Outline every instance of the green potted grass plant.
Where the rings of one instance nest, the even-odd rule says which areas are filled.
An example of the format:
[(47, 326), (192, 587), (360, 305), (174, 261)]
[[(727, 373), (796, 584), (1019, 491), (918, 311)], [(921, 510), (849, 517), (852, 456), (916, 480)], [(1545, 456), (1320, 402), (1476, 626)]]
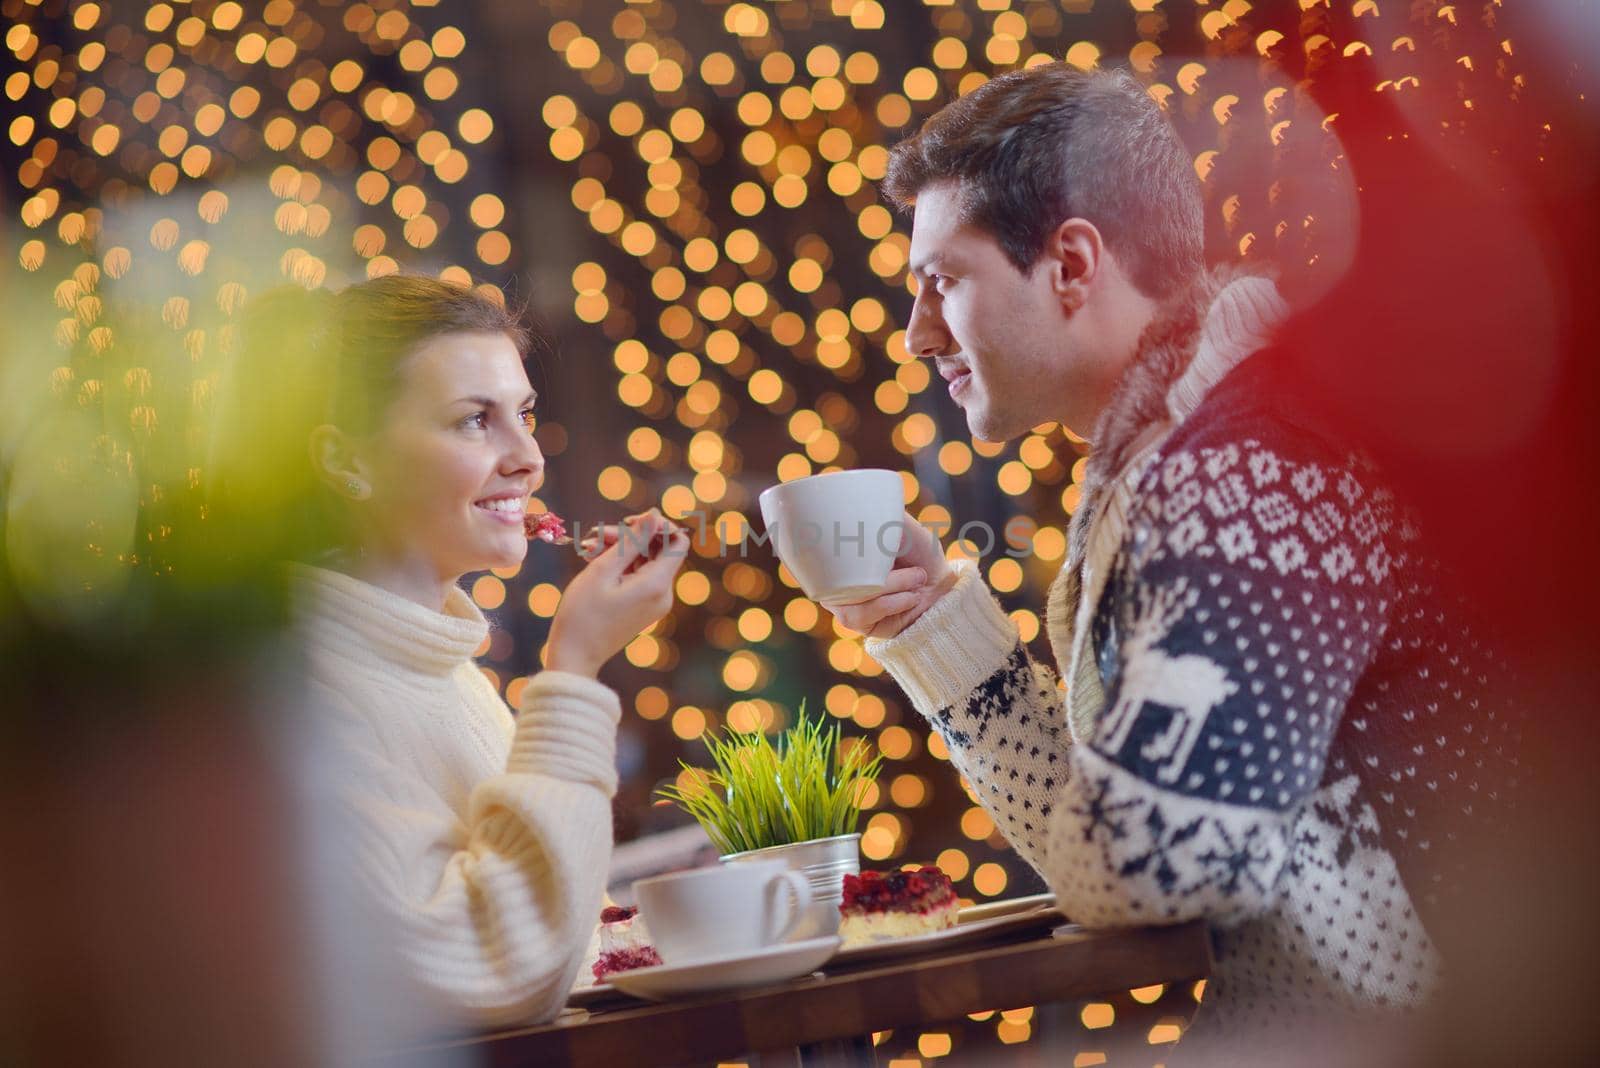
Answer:
[(882, 755), (871, 755), (866, 742), (843, 742), (839, 726), (807, 719), (803, 702), (797, 723), (773, 741), (762, 731), (707, 735), (704, 742), (714, 767), (704, 770), (679, 761), (688, 775), (657, 792), (695, 817), (728, 864), (779, 858), (806, 876), (813, 892), (811, 915), (797, 932), (798, 938), (836, 933), (843, 875), (859, 873), (859, 816), (864, 795), (881, 770)]

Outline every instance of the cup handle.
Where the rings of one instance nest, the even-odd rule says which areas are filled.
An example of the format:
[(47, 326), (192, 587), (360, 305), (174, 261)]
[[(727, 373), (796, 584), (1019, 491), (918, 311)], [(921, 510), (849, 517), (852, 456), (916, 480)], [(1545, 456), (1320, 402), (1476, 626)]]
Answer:
[(786, 914), (782, 923), (769, 933), (767, 944), (776, 944), (785, 940), (805, 914), (813, 899), (810, 884), (802, 872), (788, 870), (777, 874), (768, 885), (768, 893), (776, 892), (780, 884), (786, 884), (792, 894), (785, 902)]

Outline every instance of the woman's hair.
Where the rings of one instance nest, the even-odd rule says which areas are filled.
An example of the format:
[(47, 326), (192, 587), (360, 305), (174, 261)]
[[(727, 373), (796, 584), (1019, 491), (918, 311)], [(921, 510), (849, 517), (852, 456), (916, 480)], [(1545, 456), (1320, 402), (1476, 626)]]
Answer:
[(322, 297), (326, 305), (321, 320), (320, 357), (328, 361), (333, 374), (325, 421), (357, 435), (376, 429), (396, 394), (407, 357), (430, 338), (453, 333), (495, 333), (507, 335), (525, 357), (530, 336), (516, 315), (478, 291), (424, 276), (395, 274), (356, 284)]
[(503, 333), (525, 357), (532, 338), (517, 312), (477, 290), (426, 276), (395, 274), (355, 284), (338, 291), (283, 285), (251, 300), (231, 347), (232, 362), (222, 394), (221, 416), (212, 441), (210, 482), (219, 511), (238, 526), (228, 533), (278, 543), (267, 552), (303, 560), (344, 543), (346, 510), (327, 490), (310, 457), (310, 435), (316, 427), (328, 423), (358, 438), (378, 429), (401, 386), (408, 358), (430, 338), (457, 333)]

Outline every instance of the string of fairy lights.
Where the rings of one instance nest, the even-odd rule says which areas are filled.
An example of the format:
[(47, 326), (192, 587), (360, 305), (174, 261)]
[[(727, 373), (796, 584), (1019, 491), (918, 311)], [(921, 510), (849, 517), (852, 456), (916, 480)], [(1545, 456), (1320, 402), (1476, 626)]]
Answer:
[[(539, 255), (565, 264), (573, 321), (608, 346), (605, 381), (618, 429), (592, 477), (604, 501), (696, 518), (694, 552), (679, 578), (674, 612), (624, 651), (643, 684), (626, 696), (632, 729), (675, 755), (708, 730), (774, 729), (792, 720), (801, 695), (890, 758), (863, 829), (862, 852), (872, 863), (938, 862), (968, 898), (1002, 895), (1022, 871), (987, 815), (957, 784), (939, 739), (920, 725), (855, 635), (835, 625), (762, 550), (740, 553), (760, 488), (820, 471), (864, 465), (901, 469), (906, 504), (921, 521), (961, 528), (950, 486), (977, 486), (1023, 558), (957, 540), (950, 551), (975, 556), (1027, 642), (1041, 639), (1043, 593), (1063, 558), (1088, 447), (1066, 427), (1043, 425), (1009, 446), (968, 439), (940, 411), (927, 365), (906, 353), (908, 226), (877, 197), (890, 146), (947, 101), (1002, 71), (1047, 62), (1126, 64), (1179, 125), (1205, 188), (1210, 254), (1328, 271), (1328, 187), (1342, 181), (1336, 117), (1320, 113), (1285, 71), (1361, 50), (1382, 60), (1379, 94), (1435, 90), (1440, 138), (1514, 101), (1522, 79), (1513, 45), (1496, 30), (1497, 1), (1414, 5), (1400, 21), (1373, 0), (1335, 0), (1359, 34), (1339, 38), (1329, 0), (1257, 5), (1244, 0), (987, 0), (590, 3), (540, 0), (540, 40), (521, 41), (539, 81), (538, 136), (564, 187), (585, 239)], [(105, 451), (133, 485), (146, 522), (112, 554), (127, 565), (159, 562), (166, 505), (203, 483), (195, 429), (204, 425), (236, 317), (250, 294), (282, 280), (315, 287), (409, 268), (470, 285), (511, 279), (530, 224), (513, 216), (492, 100), (462, 79), (471, 50), (491, 48), (447, 8), (424, 0), (111, 3), (0, 0), (9, 70), (1, 83), (16, 264), (58, 307), (48, 392), (102, 418)], [(552, 617), (560, 589), (514, 569), (478, 577), (471, 592), (484, 608)], [(485, 670), (515, 703), (530, 655), (497, 635)], [(1018, 1010), (991, 1017), (1002, 1042), (1027, 1041), (1030, 1015)], [(550, 452), (578, 435), (556, 418), (539, 427)], [(132, 329), (136, 304), (161, 323), (154, 335)]]

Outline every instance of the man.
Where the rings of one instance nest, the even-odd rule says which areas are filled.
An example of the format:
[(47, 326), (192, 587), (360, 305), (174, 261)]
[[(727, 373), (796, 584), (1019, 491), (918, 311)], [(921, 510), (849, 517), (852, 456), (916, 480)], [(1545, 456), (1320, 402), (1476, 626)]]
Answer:
[(1505, 716), (1479, 706), (1486, 653), (1437, 609), (1436, 579), (1411, 525), (1373, 468), (1286, 396), (1273, 336), (1289, 311), (1269, 280), (1203, 271), (1201, 203), (1189, 157), (1152, 99), (1124, 72), (1080, 73), (1057, 63), (999, 77), (948, 106), (893, 152), (884, 190), (900, 208), (915, 207), (910, 267), (920, 284), (906, 334), (907, 348), (934, 363), (977, 438), (1003, 440), (1055, 419), (1089, 435), (1092, 450), (1064, 566), (1048, 597), (1048, 632), (1064, 684), (1033, 660), (972, 565), (947, 563), (934, 536), (914, 523), (885, 593), (838, 610), (948, 744), (952, 759), (1016, 850), (1041, 872), (1072, 919), (1098, 925), (1210, 921), (1217, 965), (1198, 1026), (1217, 1034), (1289, 1035), (1302, 1022), (1420, 1005), (1437, 982), (1441, 963), (1423, 918), (1449, 891), (1459, 858), (1436, 833), (1435, 814), (1493, 807), (1484, 756), (1506, 749)]

